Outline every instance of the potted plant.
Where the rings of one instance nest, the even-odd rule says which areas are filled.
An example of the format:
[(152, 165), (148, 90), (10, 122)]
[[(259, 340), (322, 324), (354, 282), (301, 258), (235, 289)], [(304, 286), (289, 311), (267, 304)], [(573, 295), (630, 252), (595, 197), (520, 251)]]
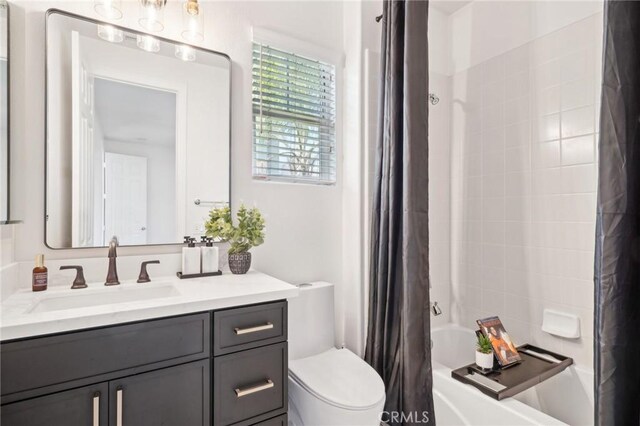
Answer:
[(237, 225), (233, 224), (231, 211), (228, 206), (212, 209), (209, 214), (209, 218), (205, 223), (206, 235), (215, 239), (221, 242), (229, 242), (230, 246), (228, 250), (228, 261), (231, 272), (235, 274), (245, 274), (249, 269), (251, 265), (251, 253), (248, 251), (253, 247), (261, 245), (264, 241), (264, 233), (265, 223), (262, 215), (257, 208), (248, 209), (243, 205), (241, 205), (236, 215), (237, 221)]
[(475, 357), (475, 361), (478, 367), (485, 369), (493, 369), (493, 363), (494, 359), (493, 348), (490, 339), (480, 332), (477, 337), (477, 347)]

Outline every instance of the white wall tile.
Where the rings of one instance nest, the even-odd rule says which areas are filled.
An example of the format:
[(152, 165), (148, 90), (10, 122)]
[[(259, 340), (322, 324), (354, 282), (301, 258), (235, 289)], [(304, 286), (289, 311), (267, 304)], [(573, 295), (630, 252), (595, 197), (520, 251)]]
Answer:
[(533, 83), (536, 89), (538, 90), (561, 84), (561, 65), (559, 60), (551, 60), (536, 67), (533, 71)]
[(562, 165), (566, 166), (580, 164), (592, 164), (595, 160), (595, 139), (593, 134), (588, 134), (590, 135), (572, 138), (567, 138), (562, 140)]
[(489, 174), (493, 175), (496, 174), (504, 174), (504, 149), (496, 149), (492, 150), (482, 150), (482, 174), (486, 175)]
[(521, 122), (514, 124), (507, 125), (504, 130), (504, 138), (506, 147), (512, 147), (528, 145), (530, 141), (530, 121), (521, 121)]
[(487, 174), (482, 177), (482, 196), (486, 198), (487, 197), (503, 197), (505, 192), (504, 179), (505, 179), (504, 174)]
[(529, 119), (530, 110), (529, 97), (525, 96), (512, 100), (508, 100), (505, 104), (504, 122), (506, 125), (518, 123)]
[(520, 172), (516, 172), (508, 173), (505, 176), (505, 195), (508, 197), (529, 196), (531, 193), (531, 172), (527, 171)]
[(536, 130), (535, 141), (541, 142), (546, 141), (555, 140), (560, 138), (560, 114), (550, 114), (539, 117), (536, 121), (537, 125), (535, 129)]
[[(513, 336), (573, 357), (577, 363), (590, 368), (592, 358), (593, 270), (597, 177), (597, 130), (599, 70), (599, 34), (595, 34), (599, 15), (571, 25), (478, 65), (474, 71), (482, 100), (473, 113), (452, 113), (452, 132), (459, 127), (476, 135), (464, 145), (470, 148), (452, 159), (452, 170), (462, 167), (465, 171), (464, 177), (452, 193), (452, 216), (463, 219), (451, 232), (466, 242), (451, 246), (452, 272), (464, 285), (461, 292), (452, 291), (458, 317), (468, 325), (483, 315), (500, 315)], [(542, 313), (545, 308), (576, 314), (580, 317), (583, 337), (576, 341), (557, 338), (541, 331)], [(468, 70), (453, 77), (453, 93), (470, 98), (462, 89), (469, 81)]]
[(505, 131), (504, 127), (500, 126), (495, 127), (495, 126), (482, 132), (481, 136), (482, 144), (482, 151), (495, 150), (504, 150), (505, 142)]
[(535, 106), (535, 112), (539, 115), (545, 115), (557, 113), (560, 111), (560, 106), (561, 86), (559, 85), (542, 88), (537, 90), (534, 97), (536, 103)]
[(505, 154), (505, 172), (518, 172), (523, 171), (530, 170), (531, 158), (529, 145), (525, 146), (522, 146), (507, 148)]
[(495, 197), (493, 198), (482, 198), (482, 219), (489, 221), (501, 221), (505, 219), (505, 197)]
[(594, 100), (595, 83), (593, 78), (585, 78), (562, 84), (561, 95), (561, 106), (563, 111), (574, 109), (581, 107), (592, 105)]
[(513, 74), (506, 78), (505, 85), (505, 96), (507, 100), (510, 100), (518, 98), (529, 95), (530, 86), (530, 79), (529, 72), (530, 71), (526, 70), (521, 72)]
[(532, 144), (532, 164), (534, 169), (555, 167), (559, 166), (561, 161), (560, 152), (560, 140), (555, 140), (553, 141), (536, 143)]
[(569, 138), (580, 135), (593, 134), (595, 131), (595, 115), (593, 106), (584, 107), (563, 112), (561, 125), (562, 129), (562, 138)]
[(482, 86), (482, 106), (485, 107), (503, 103), (505, 100), (505, 84), (504, 80), (498, 80)]

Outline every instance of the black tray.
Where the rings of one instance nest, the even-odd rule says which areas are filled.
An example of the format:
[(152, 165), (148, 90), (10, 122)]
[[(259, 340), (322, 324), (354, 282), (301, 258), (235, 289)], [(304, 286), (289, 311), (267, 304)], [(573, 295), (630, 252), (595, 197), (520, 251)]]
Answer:
[[(541, 382), (560, 373), (574, 362), (571, 358), (528, 344), (517, 347), (523, 361), (507, 368), (494, 370), (487, 373), (479, 370), (475, 363), (453, 370), (451, 374), (454, 379), (475, 387), (485, 394), (497, 400), (508, 398), (536, 385)], [(544, 355), (554, 357), (558, 362), (545, 359)], [(524, 352), (529, 350), (542, 355), (534, 355)]]
[(190, 274), (184, 274), (181, 272), (177, 272), (176, 274), (178, 278), (182, 279), (199, 278), (213, 276), (217, 276), (222, 275), (222, 271), (218, 270), (218, 271), (210, 273)]

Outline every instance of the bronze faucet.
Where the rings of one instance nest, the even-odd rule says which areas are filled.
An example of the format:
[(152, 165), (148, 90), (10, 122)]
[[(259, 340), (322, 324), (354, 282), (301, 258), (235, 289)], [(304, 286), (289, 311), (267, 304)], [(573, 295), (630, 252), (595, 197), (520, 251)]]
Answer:
[(109, 244), (109, 250), (108, 254), (109, 262), (109, 267), (107, 276), (105, 286), (118, 285), (120, 284), (118, 277), (116, 264), (118, 240), (116, 236), (113, 236)]

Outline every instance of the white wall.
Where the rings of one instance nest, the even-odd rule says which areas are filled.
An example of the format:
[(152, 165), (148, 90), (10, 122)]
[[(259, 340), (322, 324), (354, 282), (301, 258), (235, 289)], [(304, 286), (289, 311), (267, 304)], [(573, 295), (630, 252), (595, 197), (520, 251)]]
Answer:
[[(175, 168), (176, 159), (174, 147), (159, 144), (116, 141), (107, 139), (104, 143), (104, 152), (144, 157), (147, 159), (147, 221), (146, 225), (147, 231), (147, 243), (154, 244), (176, 240), (175, 223), (176, 225)], [(112, 237), (106, 236), (107, 241)]]
[[(232, 158), (232, 199), (235, 206), (242, 202), (259, 207), (266, 214), (267, 236), (265, 244), (254, 251), (254, 268), (294, 283), (322, 279), (341, 284), (342, 268), (342, 161), (339, 157), (338, 182), (335, 186), (298, 185), (253, 181), (251, 177), (251, 26), (280, 31), (290, 36), (306, 40), (342, 55), (343, 37), (342, 2), (233, 2), (207, 2), (203, 5), (206, 21), (205, 47), (228, 53), (232, 59)], [(44, 191), (44, 10), (50, 6), (95, 17), (92, 2), (40, 2), (17, 0), (12, 3), (12, 93), (11, 106), (13, 182), (12, 201), (16, 216), (25, 222), (16, 228), (16, 259), (30, 261), (35, 253), (44, 253), (50, 258), (106, 256), (105, 250), (93, 249), (52, 251), (44, 247)], [(179, 2), (169, 2), (165, 13), (166, 27), (162, 37), (179, 39), (181, 18)], [(122, 248), (119, 255), (178, 253), (180, 246)], [(138, 2), (123, 2), (125, 18), (119, 24), (137, 29)], [(338, 123), (338, 146), (342, 147), (341, 127)], [(342, 88), (339, 81), (338, 93), (341, 100)]]
[[(581, 366), (591, 369), (593, 340), (593, 260), (594, 256), (597, 176), (596, 148), (601, 59), (602, 15), (591, 3), (572, 2), (568, 4), (490, 3), (473, 3), (452, 16), (453, 56), (452, 105), (451, 127), (452, 155), (452, 312), (454, 321), (475, 328), (475, 319), (498, 314), (518, 343), (530, 342), (570, 356)], [(577, 315), (581, 321), (582, 338), (574, 340), (556, 338), (541, 331), (542, 313), (545, 307)], [(563, 18), (536, 21), (530, 20), (553, 8), (564, 10)], [(462, 17), (470, 24), (468, 38), (455, 39)], [(553, 24), (560, 27), (542, 37), (538, 33)], [(481, 47), (472, 39), (492, 43), (492, 50)], [(515, 49), (512, 44), (527, 39)]]
[[(603, 10), (602, 1), (581, 0), (571, 1), (562, 0), (508, 1), (476, 0), (452, 14), (449, 19), (451, 72), (453, 74), (483, 62), (491, 58), (592, 15)], [(550, 52), (558, 46), (547, 46)]]
[(4, 225), (0, 227), (0, 269), (5, 266), (9, 265), (14, 262), (14, 225)]

